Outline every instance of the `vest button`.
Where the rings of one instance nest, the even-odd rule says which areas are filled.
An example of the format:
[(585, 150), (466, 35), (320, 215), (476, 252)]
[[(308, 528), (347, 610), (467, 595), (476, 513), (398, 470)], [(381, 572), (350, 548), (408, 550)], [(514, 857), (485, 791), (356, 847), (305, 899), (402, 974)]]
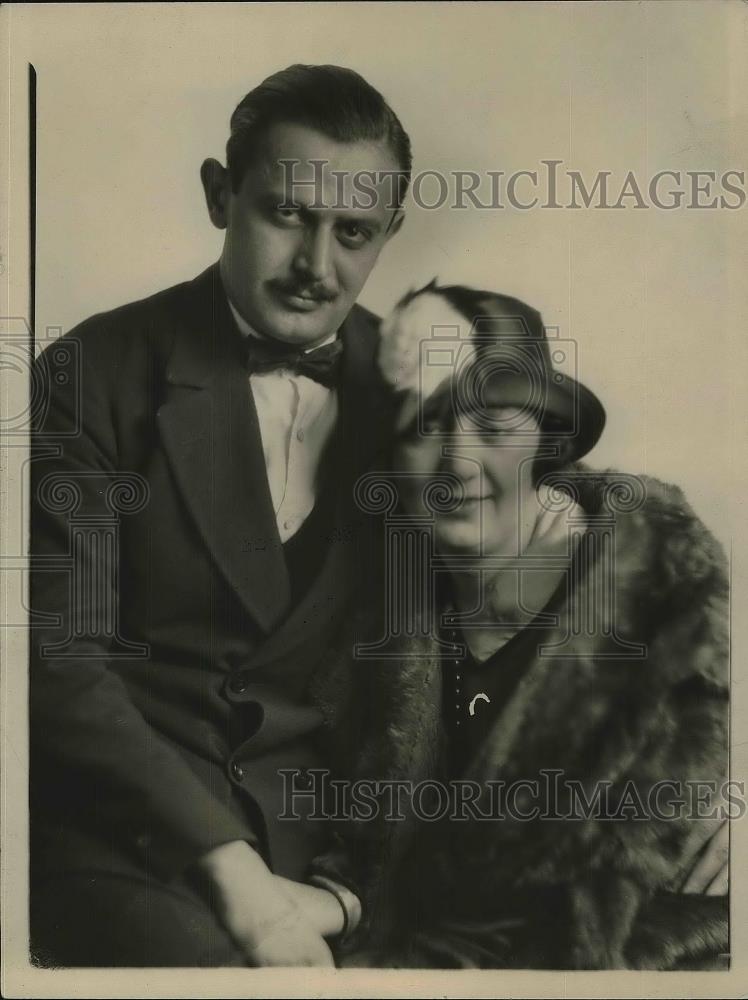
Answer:
[(249, 685), (249, 677), (247, 673), (242, 671), (237, 673), (230, 679), (229, 684), (230, 690), (235, 693), (241, 693), (245, 691)]
[(245, 774), (244, 770), (238, 762), (233, 762), (231, 765), (231, 773), (233, 777), (237, 782), (241, 782), (243, 779)]

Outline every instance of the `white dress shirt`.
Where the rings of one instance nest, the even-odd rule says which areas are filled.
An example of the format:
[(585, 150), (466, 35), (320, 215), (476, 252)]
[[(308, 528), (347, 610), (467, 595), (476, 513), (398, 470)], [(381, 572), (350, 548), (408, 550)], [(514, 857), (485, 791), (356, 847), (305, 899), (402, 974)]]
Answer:
[[(317, 492), (317, 480), (321, 456), (334, 427), (338, 411), (337, 392), (307, 377), (282, 368), (267, 372), (250, 374), (249, 379), (258, 417), (267, 474), (279, 534), (282, 542), (293, 536), (313, 509)], [(362, 915), (359, 899), (343, 885), (327, 880), (343, 909), (347, 933), (354, 931)], [(243, 318), (229, 300), (229, 306), (243, 336), (259, 336)], [(317, 347), (334, 341), (338, 335), (336, 331)], [(346, 902), (347, 896), (353, 901), (353, 906)]]
[[(288, 369), (282, 368), (267, 372), (250, 374), (249, 379), (258, 417), (268, 481), (280, 539), (285, 542), (296, 533), (314, 507), (318, 486), (318, 475), (321, 457), (335, 425), (338, 409), (337, 392), (304, 375), (299, 375)], [(244, 336), (260, 337), (238, 312), (229, 299), (229, 306), (240, 330)], [(336, 339), (337, 331), (322, 343), (330, 343)]]

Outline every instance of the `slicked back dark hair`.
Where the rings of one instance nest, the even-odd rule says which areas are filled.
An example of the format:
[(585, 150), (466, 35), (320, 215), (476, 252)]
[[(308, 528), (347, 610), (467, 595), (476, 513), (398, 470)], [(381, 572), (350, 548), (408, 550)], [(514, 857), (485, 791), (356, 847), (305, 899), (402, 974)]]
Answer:
[(410, 179), (412, 164), (410, 140), (397, 117), (380, 93), (355, 71), (340, 66), (295, 64), (271, 75), (245, 96), (231, 116), (231, 135), (226, 146), (227, 164), (234, 192), (238, 190), (255, 152), (258, 138), (272, 125), (283, 122), (307, 126), (339, 142), (369, 141), (387, 143), (401, 171), (396, 189), (399, 203), (404, 199)]

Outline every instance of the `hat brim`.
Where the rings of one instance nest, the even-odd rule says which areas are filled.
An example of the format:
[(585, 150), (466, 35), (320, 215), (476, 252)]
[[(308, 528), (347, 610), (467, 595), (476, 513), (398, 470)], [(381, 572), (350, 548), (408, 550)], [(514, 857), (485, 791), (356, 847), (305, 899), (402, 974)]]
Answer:
[(570, 458), (575, 459), (587, 454), (599, 440), (606, 423), (606, 412), (599, 398), (583, 384), (557, 370), (541, 383), (533, 383), (524, 375), (507, 372), (494, 374), (481, 385), (480, 398), (474, 402), (472, 409), (494, 405), (514, 406), (533, 414), (542, 428), (568, 440), (570, 444)]
[[(439, 413), (446, 406), (453, 411), (474, 415), (498, 406), (515, 407), (536, 420), (542, 430), (569, 442), (569, 460), (581, 458), (593, 448), (600, 438), (606, 424), (606, 412), (599, 398), (583, 384), (560, 372), (552, 372), (550, 380), (543, 379), (539, 384), (520, 374), (507, 372), (493, 374), (482, 382), (479, 391), (458, 377), (445, 380), (426, 401), (415, 392), (400, 392), (395, 425), (397, 435), (407, 435), (418, 422), (418, 413), (430, 414)], [(511, 424), (517, 426), (522, 424), (522, 416)], [(488, 426), (500, 427), (489, 421)]]

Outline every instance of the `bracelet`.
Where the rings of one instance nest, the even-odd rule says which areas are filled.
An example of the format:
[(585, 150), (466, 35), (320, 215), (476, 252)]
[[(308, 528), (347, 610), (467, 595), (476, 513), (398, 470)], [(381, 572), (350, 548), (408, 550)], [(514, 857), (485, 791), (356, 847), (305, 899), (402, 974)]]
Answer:
[(338, 939), (341, 944), (347, 942), (357, 928), (361, 920), (362, 912), (360, 900), (354, 893), (344, 886), (322, 875), (313, 874), (309, 879), (309, 883), (332, 893), (337, 899), (341, 906), (344, 916), (344, 925)]

